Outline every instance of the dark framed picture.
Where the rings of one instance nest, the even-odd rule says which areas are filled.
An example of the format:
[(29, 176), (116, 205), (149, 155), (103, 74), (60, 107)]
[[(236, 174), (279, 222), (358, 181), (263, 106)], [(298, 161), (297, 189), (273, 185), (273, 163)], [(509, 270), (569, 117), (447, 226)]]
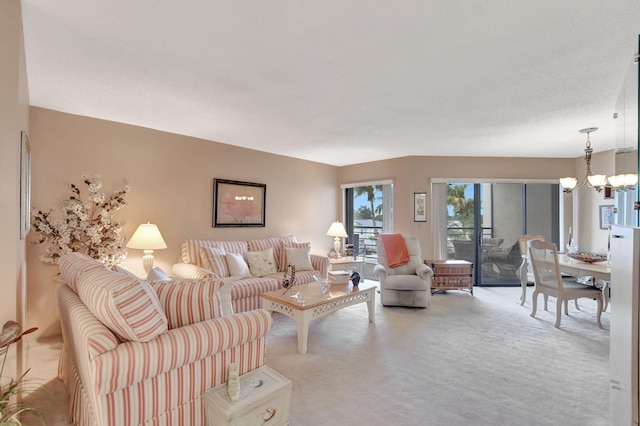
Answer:
[(419, 193), (414, 193), (414, 222), (427, 222), (426, 207), (426, 193), (421, 192)]
[(615, 209), (614, 205), (599, 205), (599, 215), (600, 229), (609, 229), (611, 225), (613, 225), (615, 221)]
[(612, 187), (608, 185), (604, 187), (604, 192), (603, 190), (604, 195), (604, 199), (615, 199), (615, 194)]
[(213, 202), (213, 227), (265, 227), (265, 222), (266, 184), (255, 183), (221, 179), (214, 179)]
[(30, 229), (31, 192), (31, 151), (28, 139), (28, 135), (25, 131), (21, 131), (21, 138), (20, 142), (21, 146), (20, 157), (20, 239), (24, 240)]

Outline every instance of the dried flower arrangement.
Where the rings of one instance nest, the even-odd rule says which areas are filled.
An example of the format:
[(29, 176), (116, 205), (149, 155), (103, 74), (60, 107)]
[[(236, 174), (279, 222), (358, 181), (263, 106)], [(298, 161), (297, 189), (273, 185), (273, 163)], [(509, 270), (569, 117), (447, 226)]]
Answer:
[(120, 236), (124, 222), (118, 222), (113, 215), (115, 211), (119, 210), (127, 205), (125, 198), (130, 189), (128, 185), (114, 190), (110, 196), (100, 191), (102, 184), (98, 173), (91, 177), (83, 174), (83, 182), (87, 185), (88, 193), (87, 200), (83, 201), (80, 194), (80, 188), (74, 184), (67, 184), (68, 198), (62, 201), (62, 219), (56, 219), (52, 217), (53, 206), (47, 212), (34, 208), (31, 213), (33, 229), (40, 234), (40, 239), (34, 243), (48, 243), (46, 250), (46, 255), (41, 255), (40, 259), (46, 263), (57, 264), (60, 257), (71, 252), (81, 252), (110, 266), (122, 263), (126, 257), (125, 238)]

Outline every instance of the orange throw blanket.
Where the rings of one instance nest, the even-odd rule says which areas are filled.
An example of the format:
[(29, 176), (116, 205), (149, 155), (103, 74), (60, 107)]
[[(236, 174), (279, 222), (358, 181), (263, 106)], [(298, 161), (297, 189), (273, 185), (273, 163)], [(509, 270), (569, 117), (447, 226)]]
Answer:
[(410, 258), (404, 238), (401, 234), (380, 234), (379, 236), (382, 240), (388, 260), (389, 267), (395, 267), (409, 263)]

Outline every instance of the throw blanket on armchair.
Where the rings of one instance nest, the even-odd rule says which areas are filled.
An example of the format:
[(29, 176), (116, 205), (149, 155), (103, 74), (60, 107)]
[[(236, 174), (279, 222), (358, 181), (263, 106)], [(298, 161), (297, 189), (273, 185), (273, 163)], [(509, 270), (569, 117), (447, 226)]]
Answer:
[(400, 234), (380, 234), (379, 236), (382, 240), (385, 250), (389, 266), (393, 268), (408, 263), (410, 258), (404, 237)]

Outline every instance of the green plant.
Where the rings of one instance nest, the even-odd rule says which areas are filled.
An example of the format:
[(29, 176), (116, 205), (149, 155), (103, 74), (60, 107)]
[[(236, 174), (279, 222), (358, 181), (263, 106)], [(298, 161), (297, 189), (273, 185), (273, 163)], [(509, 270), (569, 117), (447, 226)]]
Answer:
[[(4, 385), (0, 384), (0, 425), (21, 425), (20, 416), (24, 413), (31, 412), (39, 417), (36, 408), (28, 404), (21, 404), (14, 401), (20, 392), (26, 375), (30, 370), (26, 370), (19, 379), (10, 379), (9, 383)], [(23, 332), (21, 325), (14, 321), (8, 321), (4, 324), (0, 338), (0, 356), (3, 357), (0, 369), (0, 378), (1, 380), (9, 348), (12, 344), (17, 342), (25, 335), (34, 332), (37, 328), (31, 328)]]

